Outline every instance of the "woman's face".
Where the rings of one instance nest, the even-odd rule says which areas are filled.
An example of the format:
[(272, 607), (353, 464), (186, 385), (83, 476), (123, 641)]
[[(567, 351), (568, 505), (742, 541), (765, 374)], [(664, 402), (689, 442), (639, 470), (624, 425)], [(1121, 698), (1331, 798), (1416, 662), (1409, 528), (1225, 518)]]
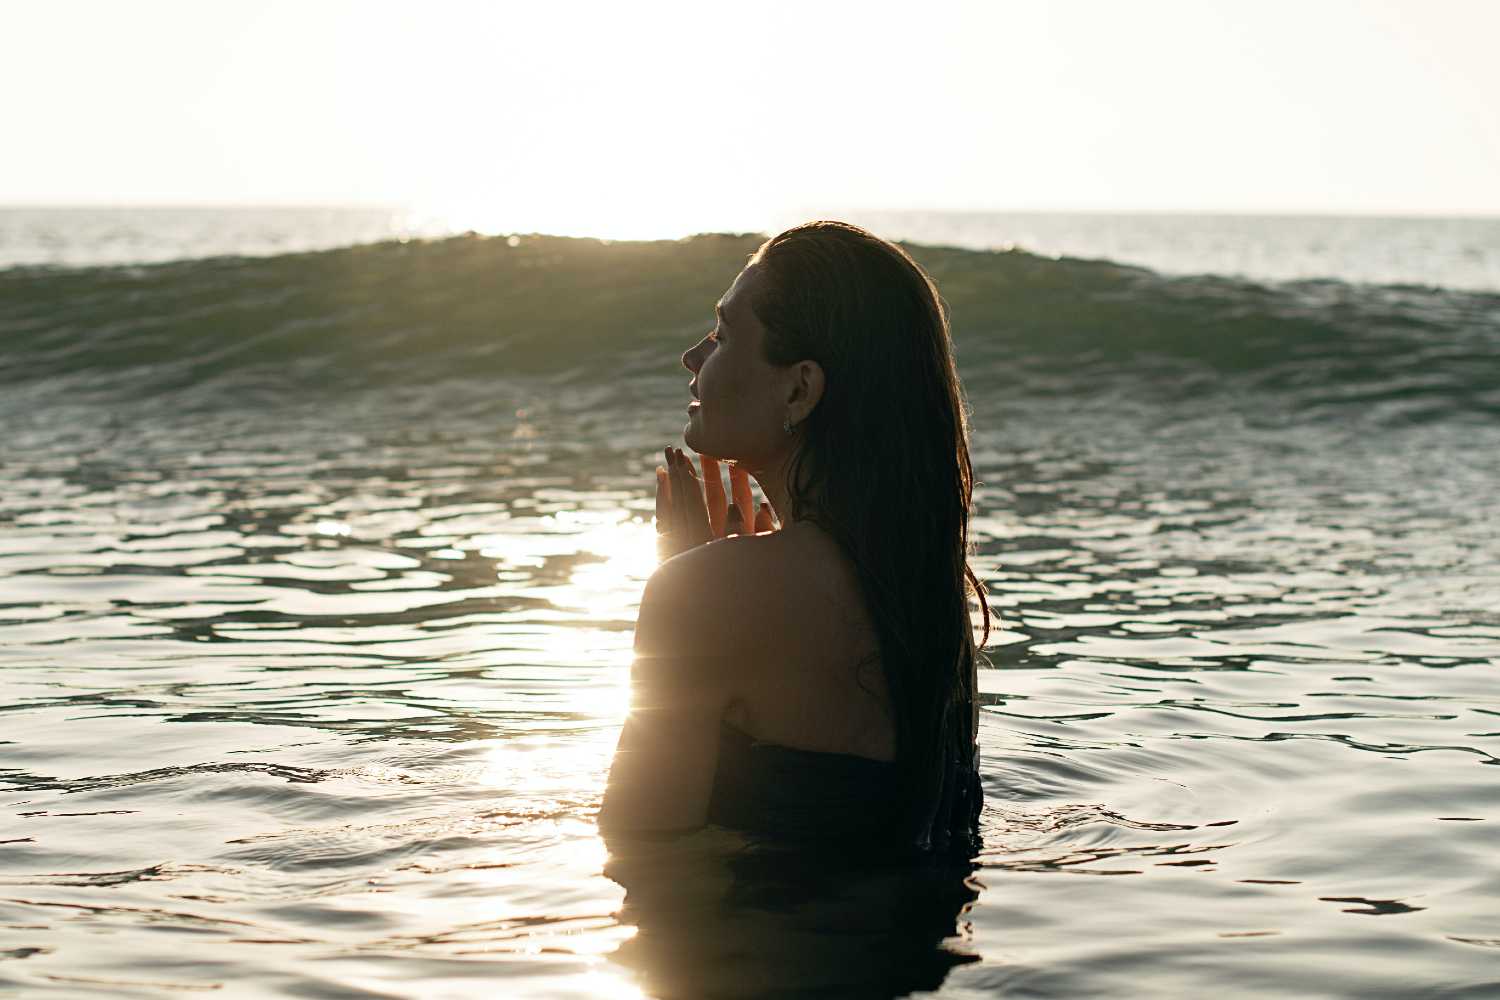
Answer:
[(704, 455), (737, 461), (752, 470), (770, 467), (787, 447), (789, 439), (781, 427), (786, 414), (784, 377), (782, 371), (765, 360), (765, 331), (750, 307), (750, 298), (762, 276), (760, 269), (752, 265), (740, 273), (718, 304), (716, 329), (682, 356), (683, 365), (696, 376), (689, 385), (696, 399), (689, 406), (689, 420), (683, 435), (688, 447)]

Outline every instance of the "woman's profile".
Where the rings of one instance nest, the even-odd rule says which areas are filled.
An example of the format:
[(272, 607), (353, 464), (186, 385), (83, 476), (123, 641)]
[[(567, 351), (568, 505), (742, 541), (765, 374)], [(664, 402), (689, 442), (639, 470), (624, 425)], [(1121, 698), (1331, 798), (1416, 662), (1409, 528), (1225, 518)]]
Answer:
[[(657, 521), (666, 558), (645, 588), (636, 629), (631, 711), (620, 737), (598, 821), (606, 832), (690, 830), (710, 823), (777, 840), (973, 855), (982, 796), (978, 777), (975, 637), (967, 598), (976, 595), (988, 631), (988, 610), (980, 583), (967, 564), (967, 529), (972, 487), (965, 412), (945, 311), (933, 282), (904, 250), (853, 225), (824, 221), (797, 226), (765, 241), (716, 306), (716, 328), (682, 356), (693, 375), (685, 444), (700, 455), (702, 476), (683, 453), (669, 448), (657, 482)], [(752, 476), (770, 505), (751, 511)], [(720, 482), (720, 461), (729, 463), (729, 491)]]

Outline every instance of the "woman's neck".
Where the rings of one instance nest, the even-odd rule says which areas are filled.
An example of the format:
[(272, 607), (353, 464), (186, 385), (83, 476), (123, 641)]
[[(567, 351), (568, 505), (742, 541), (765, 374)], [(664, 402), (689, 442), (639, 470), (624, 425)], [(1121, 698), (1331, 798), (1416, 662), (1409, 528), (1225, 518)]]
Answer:
[(761, 469), (746, 468), (760, 487), (761, 491), (770, 505), (779, 525), (783, 527), (795, 520), (789, 482), (793, 453), (789, 450), (773, 464)]

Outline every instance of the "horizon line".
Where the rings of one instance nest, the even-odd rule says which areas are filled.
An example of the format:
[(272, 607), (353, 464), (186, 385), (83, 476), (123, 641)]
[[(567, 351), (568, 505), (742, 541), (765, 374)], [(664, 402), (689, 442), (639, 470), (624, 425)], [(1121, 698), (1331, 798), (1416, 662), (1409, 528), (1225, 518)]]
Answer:
[[(810, 218), (834, 218), (840, 215), (927, 215), (938, 216), (1043, 215), (1268, 218), (1348, 218), (1500, 221), (1500, 209), (1461, 212), (1414, 209), (1332, 209), (1283, 208), (1273, 209), (1156, 207), (1150, 208), (1040, 207), (986, 207), (964, 208), (942, 207), (842, 207), (835, 212), (800, 211), (772, 212), (767, 215), (801, 214)], [(240, 201), (73, 201), (32, 202), (0, 202), (0, 211), (138, 210), (341, 211), (382, 211), (424, 214), (419, 206), (398, 202)]]

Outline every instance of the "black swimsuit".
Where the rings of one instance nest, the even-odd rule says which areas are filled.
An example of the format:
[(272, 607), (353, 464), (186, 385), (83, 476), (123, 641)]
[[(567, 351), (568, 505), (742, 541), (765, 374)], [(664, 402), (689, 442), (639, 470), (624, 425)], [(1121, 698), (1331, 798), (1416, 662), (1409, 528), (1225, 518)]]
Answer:
[[(722, 721), (716, 774), (707, 816), (709, 822), (778, 841), (837, 843), (874, 846), (881, 842), (893, 846), (905, 813), (897, 788), (897, 765), (851, 754), (809, 751), (763, 742)], [(968, 851), (977, 845), (977, 823), (981, 793), (977, 776), (977, 750), (970, 760), (950, 760), (943, 777), (944, 789), (929, 832), (916, 847), (924, 851)]]

